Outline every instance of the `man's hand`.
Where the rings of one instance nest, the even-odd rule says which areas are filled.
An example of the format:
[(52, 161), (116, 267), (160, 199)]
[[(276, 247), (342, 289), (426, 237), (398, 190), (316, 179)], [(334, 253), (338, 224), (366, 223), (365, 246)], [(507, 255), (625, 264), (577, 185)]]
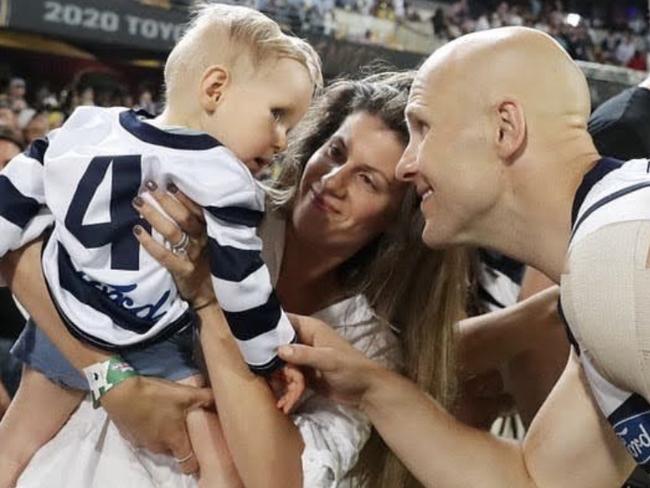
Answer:
[(357, 350), (325, 323), (313, 318), (288, 314), (290, 319), (299, 337), (300, 344), (282, 346), (279, 350), (280, 357), (286, 361), (298, 365), (312, 368), (311, 374), (308, 375), (309, 385), (323, 394), (339, 402), (359, 407), (363, 399), (375, 380), (384, 370), (381, 366), (367, 358)]
[[(139, 376), (124, 381), (101, 398), (101, 404), (124, 437), (137, 447), (145, 448), (156, 453), (171, 453), (176, 459), (186, 459), (193, 452), (186, 426), (186, 415), (189, 410), (209, 406), (214, 402), (211, 390), (206, 388), (202, 389), (178, 384), (159, 379)], [(188, 474), (197, 472), (199, 467), (195, 456), (191, 456), (188, 460), (180, 464), (182, 471)]]

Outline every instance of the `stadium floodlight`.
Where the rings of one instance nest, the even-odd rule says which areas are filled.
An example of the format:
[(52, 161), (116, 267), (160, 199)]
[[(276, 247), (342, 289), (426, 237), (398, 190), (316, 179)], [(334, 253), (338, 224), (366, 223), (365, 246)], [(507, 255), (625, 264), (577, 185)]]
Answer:
[(576, 13), (568, 13), (566, 17), (566, 23), (572, 27), (576, 27), (580, 24), (581, 20), (581, 15)]

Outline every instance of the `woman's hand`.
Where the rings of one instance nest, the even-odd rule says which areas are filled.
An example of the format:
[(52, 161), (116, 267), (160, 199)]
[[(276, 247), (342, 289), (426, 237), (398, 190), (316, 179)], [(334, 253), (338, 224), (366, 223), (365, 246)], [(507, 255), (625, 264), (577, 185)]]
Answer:
[(197, 472), (199, 467), (195, 456), (187, 457), (193, 451), (187, 431), (186, 418), (188, 412), (196, 408), (207, 408), (213, 404), (212, 390), (205, 388), (197, 388), (150, 377), (136, 376), (121, 383), (101, 398), (101, 404), (122, 435), (131, 442), (134, 446), (144, 448), (155, 453), (170, 453), (177, 459), (188, 459), (179, 466), (184, 473), (189, 474)]
[(207, 236), (202, 210), (177, 189), (173, 184), (168, 186), (168, 192), (162, 192), (154, 182), (146, 182), (149, 193), (169, 218), (142, 197), (134, 198), (133, 205), (151, 225), (172, 247), (183, 242), (185, 234), (190, 240), (181, 252), (173, 252), (157, 241), (141, 226), (137, 226), (133, 229), (137, 239), (146, 251), (172, 274), (181, 295), (196, 308), (215, 300), (211, 282), (207, 252)]

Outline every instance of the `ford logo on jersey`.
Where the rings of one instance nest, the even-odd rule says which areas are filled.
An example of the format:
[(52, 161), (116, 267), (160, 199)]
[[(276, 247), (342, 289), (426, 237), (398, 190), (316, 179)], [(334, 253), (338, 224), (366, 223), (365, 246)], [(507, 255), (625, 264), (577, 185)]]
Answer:
[(646, 464), (650, 459), (650, 409), (619, 421), (613, 425), (616, 434), (624, 443), (628, 451), (633, 457), (638, 464)]

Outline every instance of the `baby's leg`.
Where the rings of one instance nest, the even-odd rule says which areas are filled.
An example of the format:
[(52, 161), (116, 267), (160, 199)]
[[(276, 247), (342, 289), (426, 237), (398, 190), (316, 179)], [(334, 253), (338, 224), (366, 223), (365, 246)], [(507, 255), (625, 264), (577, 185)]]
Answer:
[(37, 450), (56, 434), (79, 404), (86, 393), (80, 391), (63, 388), (51, 382), (42, 373), (25, 366), (18, 390), (6, 413), (0, 422), (0, 488), (12, 488), (21, 473)]
[[(199, 487), (204, 488), (243, 488), (243, 484), (238, 474), (225, 440), (217, 413), (214, 409), (196, 409), (188, 412), (187, 425), (190, 438), (200, 468)], [(202, 377), (198, 375), (179, 381), (182, 383), (200, 387), (204, 385)]]

